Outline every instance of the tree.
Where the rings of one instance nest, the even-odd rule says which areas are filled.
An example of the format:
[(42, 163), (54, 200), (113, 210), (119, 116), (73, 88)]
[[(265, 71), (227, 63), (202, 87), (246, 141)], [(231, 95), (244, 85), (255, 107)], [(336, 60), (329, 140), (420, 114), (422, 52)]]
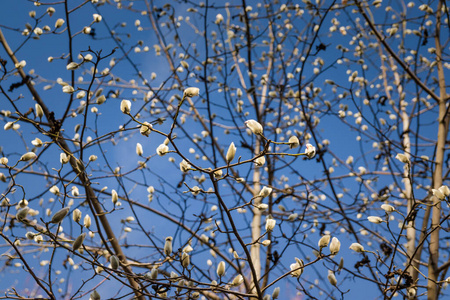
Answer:
[(19, 17), (5, 17), (0, 25), (1, 91), (1, 186), (2, 288), (5, 298), (114, 298), (229, 299), (312, 298), (377, 298), (434, 299), (447, 297), (449, 208), (448, 167), (448, 101), (446, 77), (449, 67), (449, 9), (445, 0), (421, 1), (245, 1), (105, 1), (20, 2)]

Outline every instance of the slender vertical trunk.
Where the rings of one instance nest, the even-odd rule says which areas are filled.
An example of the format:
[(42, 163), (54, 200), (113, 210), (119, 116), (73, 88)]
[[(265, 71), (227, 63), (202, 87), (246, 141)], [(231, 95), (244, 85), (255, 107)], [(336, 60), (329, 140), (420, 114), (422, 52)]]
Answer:
[[(445, 148), (445, 144), (447, 139), (448, 129), (448, 117), (446, 103), (447, 97), (445, 87), (445, 78), (441, 59), (442, 55), (442, 51), (440, 41), (441, 11), (443, 4), (443, 0), (440, 0), (436, 12), (436, 34), (435, 39), (437, 68), (438, 72), (438, 79), (440, 94), (439, 104), (438, 131), (436, 150), (435, 167), (433, 175), (433, 188), (437, 189), (442, 185), (443, 167)], [(439, 238), (440, 228), (439, 228), (441, 212), (441, 205), (440, 200), (433, 196), (433, 202), (431, 228), (432, 232), (430, 236), (429, 250), (430, 252), (428, 270), (428, 283), (427, 288), (428, 300), (434, 300), (438, 298), (438, 294), (437, 293), (438, 287), (436, 283), (438, 279), (439, 245)]]
[[(251, 225), (252, 241), (257, 240), (261, 235), (261, 217), (262, 217), (261, 213), (258, 208), (253, 208), (253, 217)], [(260, 247), (260, 243), (254, 243), (251, 247), (251, 259), (255, 269), (258, 280), (261, 276), (261, 268)], [(254, 188), (255, 193), (254, 196), (258, 195), (260, 188), (260, 178), (261, 174), (260, 171), (260, 167), (256, 167), (253, 174)], [(260, 142), (258, 138), (255, 144), (255, 154), (259, 154)], [(255, 198), (255, 205), (261, 202), (261, 198)]]

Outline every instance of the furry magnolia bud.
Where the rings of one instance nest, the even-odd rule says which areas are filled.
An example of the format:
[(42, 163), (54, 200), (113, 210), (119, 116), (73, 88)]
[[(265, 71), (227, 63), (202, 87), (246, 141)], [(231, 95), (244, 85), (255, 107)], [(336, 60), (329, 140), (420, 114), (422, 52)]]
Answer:
[(82, 245), (84, 241), (86, 234), (87, 233), (82, 233), (81, 235), (76, 238), (73, 244), (72, 249), (74, 251), (78, 250)]
[(188, 255), (185, 251), (184, 253), (183, 251), (181, 259), (181, 263), (184, 268), (187, 268), (189, 266), (190, 262), (190, 258), (189, 253)]
[(336, 255), (339, 252), (340, 248), (341, 245), (339, 240), (335, 237), (333, 237), (331, 242), (329, 246), (330, 252), (332, 255)]
[(220, 278), (221, 277), (225, 274), (225, 268), (226, 266), (224, 261), (220, 261), (217, 267), (217, 274)]
[(28, 152), (21, 156), (21, 157), (19, 161), (29, 161), (36, 158), (38, 156), (33, 152)]
[(118, 269), (119, 265), (119, 260), (115, 255), (111, 255), (109, 260), (111, 265), (111, 268), (115, 270)]
[(229, 147), (226, 155), (226, 159), (227, 163), (229, 163), (234, 159), (236, 152), (236, 148), (234, 142), (232, 142)]
[(245, 121), (245, 125), (256, 135), (260, 135), (263, 133), (263, 129), (262, 125), (258, 122), (252, 119)]
[(131, 101), (127, 100), (122, 100), (121, 103), (120, 107), (121, 111), (125, 114), (129, 114), (131, 110)]
[(16, 219), (21, 222), (25, 219), (29, 211), (29, 209), (30, 208), (26, 207), (21, 209), (16, 213)]
[(327, 247), (330, 241), (331, 236), (327, 234), (327, 235), (322, 236), (318, 243), (319, 248), (321, 249)]
[(200, 89), (195, 87), (190, 87), (186, 89), (185, 88), (183, 95), (185, 97), (191, 97), (198, 96), (199, 94)]
[(167, 257), (168, 256), (172, 253), (172, 242), (173, 238), (170, 236), (168, 237), (166, 237), (165, 242), (164, 249), (164, 253)]
[(44, 114), (42, 107), (37, 103), (35, 105), (35, 111), (36, 115), (38, 118), (42, 118)]
[(70, 209), (69, 207), (65, 207), (54, 214), (51, 220), (51, 224), (52, 223), (56, 224), (61, 222), (67, 215)]

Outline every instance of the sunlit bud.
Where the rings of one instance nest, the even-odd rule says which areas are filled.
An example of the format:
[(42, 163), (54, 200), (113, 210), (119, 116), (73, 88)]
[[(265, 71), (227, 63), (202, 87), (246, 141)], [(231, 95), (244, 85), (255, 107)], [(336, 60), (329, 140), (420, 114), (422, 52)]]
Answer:
[(214, 178), (218, 179), (222, 177), (223, 173), (223, 172), (222, 170), (219, 170), (215, 171), (213, 175), (214, 175)]
[(28, 152), (21, 156), (21, 157), (19, 161), (29, 161), (36, 158), (38, 156), (33, 152)]
[(328, 271), (328, 275), (327, 277), (331, 285), (336, 286), (337, 284), (337, 280), (335, 276), (333, 271), (329, 270)]
[(58, 187), (54, 185), (55, 186), (52, 186), (49, 190), (50, 192), (56, 195), (57, 195), (61, 192), (60, 191)]
[(268, 205), (263, 203), (259, 203), (261, 204), (256, 204), (255, 206), (258, 210), (262, 212), (263, 211), (267, 210), (268, 209)]
[(103, 104), (106, 100), (106, 99), (105, 95), (100, 95), (98, 98), (97, 96), (96, 103), (99, 105)]
[(309, 159), (313, 158), (316, 154), (316, 148), (310, 144), (306, 144), (306, 149), (305, 154)]
[(90, 296), (89, 300), (101, 300), (101, 297), (99, 293), (95, 290), (90, 294)]
[(443, 200), (445, 199), (445, 195), (438, 189), (432, 189), (432, 191), (433, 195), (439, 199), (439, 200)]
[(121, 103), (120, 107), (121, 111), (125, 114), (129, 114), (131, 110), (131, 101), (127, 100), (122, 100)]
[(21, 61), (15, 64), (15, 66), (17, 69), (24, 68), (26, 65), (26, 61), (24, 60)]
[(291, 136), (289, 139), (288, 144), (289, 142), (289, 148), (292, 149), (298, 147), (300, 143), (298, 138), (296, 137), (298, 136)]
[(143, 154), (143, 148), (141, 144), (139, 143), (137, 143), (136, 146), (136, 153), (138, 156), (142, 156)]
[(98, 157), (95, 155), (90, 155), (89, 157), (89, 161), (93, 162), (97, 160)]
[(70, 209), (69, 207), (65, 207), (54, 214), (51, 220), (51, 224), (52, 223), (56, 224), (61, 222), (67, 215), (68, 214)]
[(34, 11), (30, 11), (29, 14), (30, 17), (33, 18), (36, 16), (36, 12)]
[(74, 70), (78, 69), (79, 65), (78, 63), (74, 62), (70, 62), (66, 67), (67, 70)]
[(294, 214), (290, 214), (288, 217), (288, 221), (292, 222), (296, 220), (298, 218), (298, 214), (296, 213), (292, 213)]
[(69, 162), (70, 158), (71, 157), (67, 156), (64, 152), (62, 153), (60, 153), (60, 162), (61, 164), (65, 164)]
[(30, 240), (34, 239), (34, 237), (36, 234), (32, 232), (27, 232), (25, 236), (26, 238)]
[(217, 268), (217, 274), (220, 278), (221, 277), (225, 274), (225, 268), (226, 266), (224, 261), (220, 261)]
[(65, 93), (72, 94), (74, 92), (74, 88), (73, 87), (69, 85), (66, 85), (62, 87), (62, 91)]
[(200, 89), (195, 87), (190, 87), (186, 89), (185, 88), (183, 95), (183, 97), (191, 97), (198, 96), (199, 94)]
[(266, 231), (272, 231), (274, 228), (276, 224), (276, 220), (272, 218), (270, 217), (272, 216), (268, 216), (266, 220), (266, 222), (265, 227)]
[(383, 219), (377, 216), (371, 216), (367, 217), (368, 221), (372, 223), (379, 224), (383, 222)]
[(185, 173), (189, 171), (190, 167), (191, 167), (189, 163), (183, 159), (183, 160), (179, 165), (181, 172)]
[(5, 175), (1, 172), (0, 173), (0, 181), (5, 182), (6, 182), (7, 179)]
[(79, 191), (78, 187), (74, 186), (72, 186), (72, 192), (71, 190), (72, 196), (76, 197), (79, 196)]
[(38, 139), (40, 138), (36, 138), (30, 143), (36, 147), (41, 147), (43, 144), (42, 140)]
[(81, 219), (82, 215), (81, 211), (79, 209), (75, 209), (72, 214), (72, 218), (74, 221), (78, 223)]
[(1, 157), (0, 160), (0, 164), (7, 166), (5, 165), (7, 165), (9, 160), (5, 157)]
[(361, 244), (357, 243), (352, 243), (350, 247), (348, 248), (356, 252), (362, 253), (363, 251), (364, 253), (364, 248)]
[(252, 119), (245, 121), (245, 125), (256, 135), (260, 135), (263, 133), (263, 129), (262, 125), (258, 122)]
[(271, 243), (271, 241), (269, 240), (265, 240), (261, 242), (262, 245), (266, 247), (270, 245)]
[(86, 96), (86, 92), (84, 91), (80, 91), (76, 94), (76, 98), (79, 99), (81, 99), (85, 97)]
[(264, 198), (268, 196), (269, 196), (272, 191), (272, 188), (268, 187), (264, 186), (266, 187), (263, 187), (263, 190), (262, 188), (259, 194), (260, 197)]
[(16, 219), (19, 221), (23, 221), (26, 217), (29, 211), (29, 209), (30, 208), (26, 207), (21, 209), (16, 213)]
[(444, 185), (442, 186), (438, 189), (444, 196), (448, 197), (450, 194), (450, 189), (448, 188), (449, 187)]
[(112, 196), (112, 200), (111, 198), (113, 204), (116, 204), (118, 200), (118, 196), (117, 192), (113, 189), (111, 192)]
[(300, 277), (303, 272), (304, 266), (303, 260), (296, 258), (295, 259), (296, 261), (297, 262), (290, 265), (291, 275), (293, 277)]
[(59, 28), (62, 27), (65, 22), (64, 19), (60, 18), (55, 22), (55, 28)]
[(153, 267), (150, 273), (150, 278), (153, 279), (157, 279), (158, 271), (158, 269), (154, 267), (154, 269)]
[(42, 107), (37, 103), (35, 105), (35, 111), (36, 115), (38, 118), (42, 118), (44, 114)]
[(387, 204), (383, 204), (382, 206), (381, 204), (381, 207), (384, 211), (385, 209), (385, 212), (389, 213), (395, 211), (395, 208), (391, 205)]
[(101, 22), (102, 18), (102, 16), (98, 14), (93, 14), (93, 18), (94, 22)]
[(41, 243), (43, 240), (43, 239), (42, 235), (35, 235), (34, 237), (34, 241), (37, 243)]
[(164, 250), (164, 254), (169, 257), (172, 252), (172, 242), (173, 238), (170, 236), (168, 237), (166, 237), (165, 241)]
[(407, 156), (403, 154), (399, 153), (398, 153), (395, 158), (401, 162), (407, 164), (411, 163), (410, 162)]
[(91, 219), (89, 215), (87, 214), (84, 219), (84, 225), (87, 229), (88, 228), (91, 226)]
[(82, 233), (81, 235), (76, 238), (72, 246), (72, 250), (75, 251), (79, 249), (82, 245), (84, 241), (86, 234), (87, 233)]
[(181, 263), (184, 268), (187, 268), (189, 266), (190, 262), (190, 258), (189, 254), (188, 254), (184, 252), (182, 254)]
[(4, 126), (4, 130), (8, 130), (12, 128), (13, 128), (14, 124), (13, 122), (7, 122)]
[(223, 22), (224, 19), (222, 14), (217, 14), (216, 17), (215, 24), (221, 24), (219, 23)]
[(140, 133), (143, 135), (148, 137), (151, 132), (152, 127), (153, 128), (152, 124), (148, 123), (149, 122), (144, 122), (144, 126), (143, 124), (140, 128)]
[(236, 276), (233, 280), (231, 284), (233, 286), (237, 286), (241, 285), (244, 281), (244, 277), (240, 274)]
[(341, 244), (339, 240), (335, 237), (333, 237), (331, 242), (329, 246), (330, 253), (333, 255), (335, 255), (339, 252)]
[(265, 156), (260, 156), (262, 157), (259, 157), (253, 162), (257, 165), (255, 166), (259, 166), (260, 167), (264, 165), (266, 161)]
[(276, 287), (273, 291), (272, 295), (272, 299), (277, 299), (279, 295), (280, 291), (280, 287)]
[(322, 236), (319, 241), (318, 244), (319, 248), (321, 249), (327, 247), (330, 241), (331, 237), (331, 236), (327, 234), (327, 235)]
[(159, 156), (163, 156), (169, 152), (169, 148), (168, 146), (164, 144), (161, 144), (157, 147), (156, 152)]
[(226, 155), (226, 159), (227, 163), (229, 163), (234, 159), (236, 152), (236, 148), (234, 142), (232, 142), (229, 147)]

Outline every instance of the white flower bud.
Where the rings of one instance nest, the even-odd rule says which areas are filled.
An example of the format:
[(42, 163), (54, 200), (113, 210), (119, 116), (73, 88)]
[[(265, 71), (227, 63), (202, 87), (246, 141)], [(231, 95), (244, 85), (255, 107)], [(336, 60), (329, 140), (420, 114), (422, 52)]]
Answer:
[(72, 192), (71, 190), (72, 196), (76, 197), (79, 196), (79, 191), (78, 187), (74, 186), (72, 186)]
[(217, 25), (221, 23), (222, 21), (223, 23), (224, 18), (222, 14), (220, 14), (220, 13), (216, 15), (215, 25), (216, 23)]
[(298, 147), (300, 143), (298, 138), (296, 137), (298, 136), (291, 136), (289, 139), (288, 144), (289, 142), (289, 148), (292, 149)]
[(266, 161), (265, 156), (260, 156), (262, 157), (258, 157), (254, 162), (256, 166), (260, 167), (264, 165)]
[(330, 241), (331, 237), (331, 236), (327, 234), (323, 236), (319, 239), (318, 245), (320, 249), (327, 247)]
[(72, 94), (74, 92), (74, 88), (73, 87), (69, 85), (66, 85), (62, 87), (62, 91), (65, 93)]
[(21, 157), (19, 161), (29, 161), (33, 159), (36, 159), (37, 155), (33, 152), (28, 152), (21, 156)]
[(62, 27), (65, 22), (64, 19), (60, 18), (55, 22), (55, 28), (59, 28)]
[(75, 62), (70, 62), (66, 67), (67, 70), (75, 70), (79, 68), (79, 64), (78, 64)]
[(131, 110), (131, 101), (127, 100), (122, 100), (121, 103), (120, 107), (121, 111), (125, 114), (129, 114)]
[(407, 164), (411, 163), (410, 162), (407, 156), (403, 154), (399, 153), (398, 153), (395, 158), (401, 162)]
[(300, 277), (303, 272), (304, 266), (304, 264), (302, 260), (297, 258), (295, 258), (296, 261), (297, 262), (290, 265), (291, 275), (293, 277)]
[(217, 274), (220, 278), (221, 277), (225, 274), (225, 263), (224, 261), (220, 261), (217, 268)]
[(93, 162), (97, 160), (98, 157), (95, 155), (90, 155), (89, 157), (89, 161)]
[(395, 211), (395, 208), (391, 205), (387, 204), (383, 204), (382, 206), (381, 204), (381, 207), (384, 211), (385, 209), (385, 212), (389, 213)]
[(306, 144), (306, 148), (305, 155), (310, 159), (312, 159), (316, 154), (316, 148), (310, 144)]
[(62, 152), (64, 153), (60, 153), (60, 162), (61, 164), (65, 164), (69, 162), (70, 158), (70, 157), (65, 154), (67, 153)]
[(101, 22), (102, 18), (102, 16), (98, 14), (93, 14), (94, 23), (95, 22)]
[(265, 240), (261, 242), (262, 245), (266, 247), (270, 245), (271, 243), (271, 241), (269, 240)]
[(173, 238), (170, 236), (168, 237), (166, 237), (165, 241), (164, 250), (164, 254), (169, 257), (172, 252), (172, 242)]
[(449, 190), (448, 186), (442, 185), (444, 186), (441, 186), (438, 190), (446, 197), (450, 196), (450, 188)]
[(148, 123), (149, 122), (144, 122), (144, 126), (143, 124), (140, 128), (140, 133), (143, 135), (148, 137), (151, 132), (152, 127), (153, 128), (152, 124)]
[(168, 146), (164, 144), (161, 144), (157, 147), (156, 152), (159, 156), (163, 156), (167, 154), (169, 151), (169, 150)]
[(89, 300), (101, 300), (101, 297), (99, 293), (95, 290), (90, 294), (90, 296)]
[(118, 193), (113, 189), (111, 192), (112, 197), (111, 199), (113, 204), (116, 204), (118, 200)]
[(84, 241), (86, 234), (87, 233), (82, 233), (81, 235), (77, 237), (72, 246), (72, 250), (75, 251), (79, 249), (82, 245)]
[(72, 214), (72, 218), (74, 221), (78, 223), (81, 219), (82, 215), (81, 211), (79, 209), (75, 209)]
[(231, 285), (236, 287), (237, 286), (241, 285), (243, 283), (244, 279), (242, 275), (240, 274), (236, 276), (233, 280), (231, 284)]
[(229, 163), (234, 159), (236, 152), (236, 148), (234, 142), (232, 142), (229, 147), (226, 155), (226, 159), (227, 163)]
[(190, 258), (189, 254), (188, 254), (184, 252), (183, 251), (181, 259), (181, 263), (184, 268), (187, 268), (189, 266), (190, 262)]
[(60, 192), (59, 188), (55, 185), (53, 186), (49, 189), (50, 192), (56, 195), (58, 195)]
[(21, 222), (27, 217), (29, 210), (29, 209), (30, 208), (26, 207), (21, 209), (16, 213), (16, 219)]
[(330, 253), (333, 255), (335, 255), (339, 252), (340, 248), (341, 245), (339, 240), (335, 237), (333, 237), (331, 242), (329, 246)]
[(51, 220), (51, 224), (52, 223), (56, 224), (61, 222), (67, 215), (68, 214), (70, 209), (69, 207), (65, 207), (54, 214)]
[(179, 164), (180, 170), (181, 172), (186, 173), (188, 172), (191, 167), (189, 163), (183, 159), (183, 161)]
[(186, 89), (185, 88), (183, 95), (183, 97), (191, 97), (198, 96), (199, 94), (200, 89), (195, 87), (190, 87)]
[(328, 271), (328, 275), (327, 277), (331, 285), (332, 284), (334, 286), (338, 285), (337, 284), (337, 280), (335, 276), (333, 271), (329, 270)]
[(87, 213), (84, 219), (84, 225), (87, 229), (88, 228), (91, 226), (91, 219), (89, 215)]
[(138, 156), (142, 156), (143, 154), (143, 148), (141, 144), (139, 143), (137, 143), (136, 146), (136, 153)]
[(10, 129), (13, 128), (14, 124), (13, 122), (8, 122), (4, 125), (4, 129), (5, 131)]
[(280, 287), (276, 287), (273, 291), (272, 295), (272, 299), (277, 299), (279, 295), (280, 291)]
[(364, 252), (364, 248), (361, 244), (357, 243), (352, 243), (350, 247), (348, 248), (356, 252), (360, 253)]
[(106, 100), (106, 96), (104, 95), (100, 95), (98, 98), (97, 96), (96, 103), (99, 105), (103, 104)]
[(120, 262), (119, 264), (119, 260), (115, 255), (111, 255), (109, 259), (111, 266), (111, 268), (115, 270), (118, 269)]
[(263, 187), (263, 190), (262, 188), (259, 194), (259, 197), (265, 198), (265, 197), (269, 196), (272, 191), (272, 188), (268, 187), (264, 186), (266, 187)]
[(30, 143), (36, 147), (41, 147), (43, 144), (42, 140), (38, 139), (40, 138), (36, 138)]
[(9, 160), (5, 157), (1, 157), (0, 160), (0, 164), (7, 166), (5, 165), (7, 165)]
[(368, 221), (372, 223), (379, 224), (383, 222), (383, 219), (377, 216), (371, 216), (367, 217)]
[(44, 114), (42, 107), (37, 103), (35, 105), (35, 111), (36, 115), (38, 118), (42, 118)]
[(245, 121), (245, 125), (256, 135), (260, 135), (263, 133), (263, 129), (262, 125), (258, 122), (252, 119)]
[(266, 231), (273, 231), (274, 228), (276, 224), (276, 220), (272, 218), (269, 216), (268, 218), (267, 216), (265, 227)]
[(76, 96), (77, 99), (81, 99), (85, 97), (86, 96), (86, 92), (84, 91), (79, 91)]

